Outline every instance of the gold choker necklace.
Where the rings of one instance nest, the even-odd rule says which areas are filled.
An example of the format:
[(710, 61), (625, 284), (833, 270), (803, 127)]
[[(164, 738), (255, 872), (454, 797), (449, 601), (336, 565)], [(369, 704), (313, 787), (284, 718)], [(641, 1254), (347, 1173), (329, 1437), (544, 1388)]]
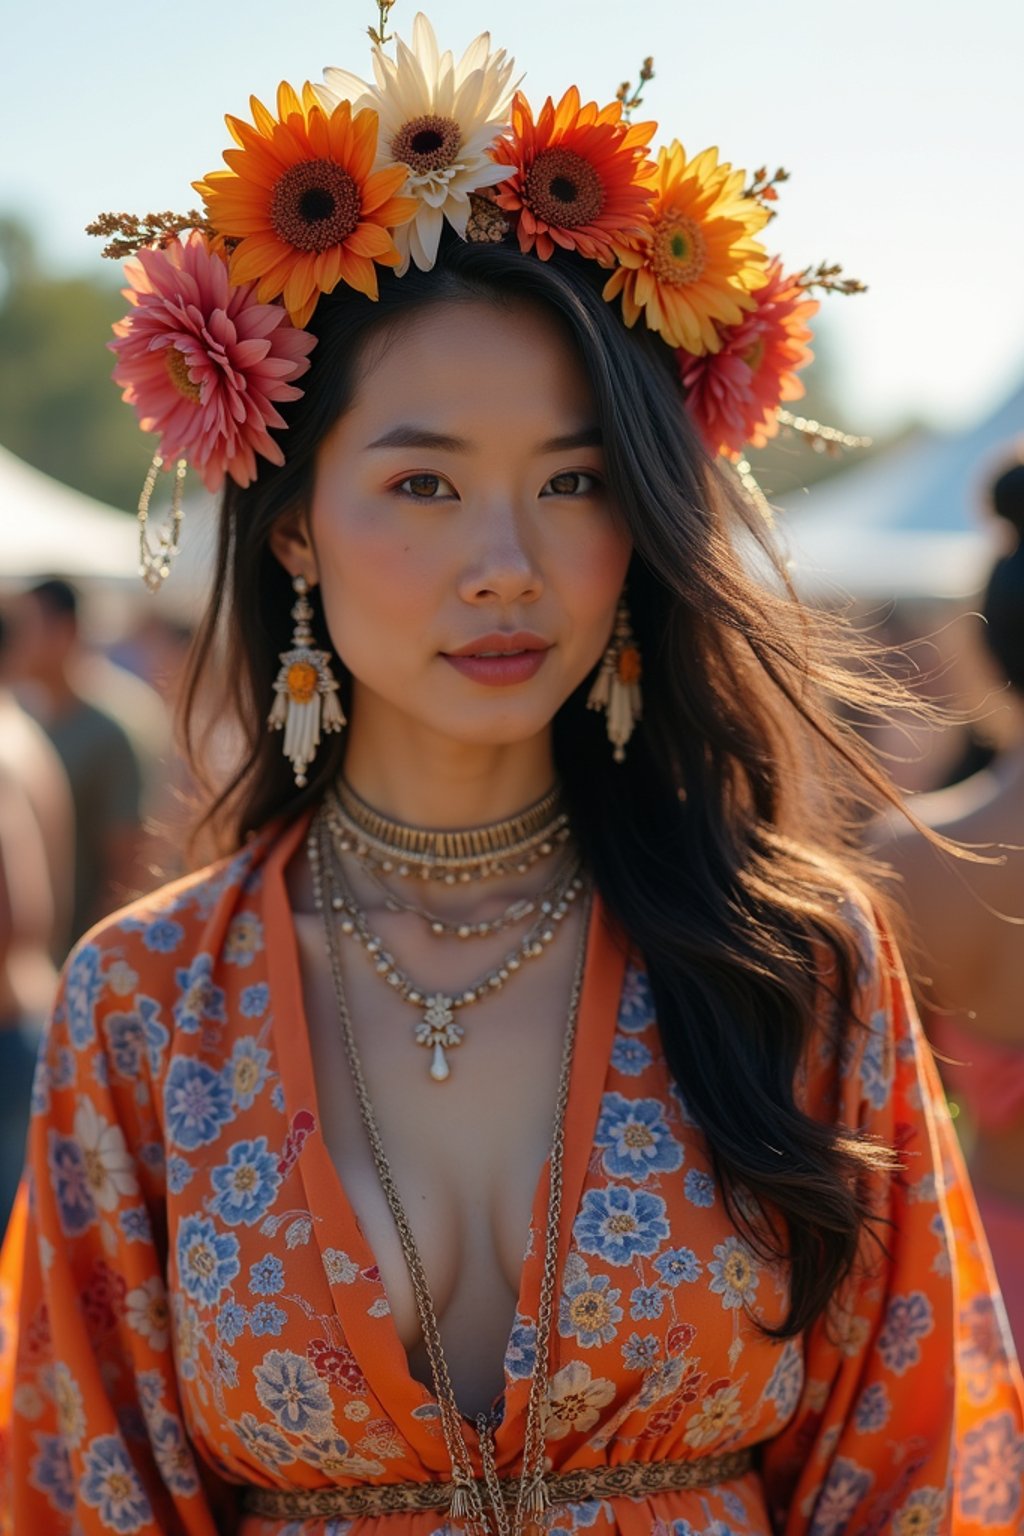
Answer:
[(560, 807), (560, 789), (557, 785), (543, 798), (514, 817), (483, 826), (452, 830), (426, 830), (391, 820), (367, 805), (344, 781), (339, 781), (326, 799), (333, 816), (343, 852), (351, 852), (369, 869), (402, 877), (413, 876), (453, 884), (502, 874), (523, 873), (569, 840), (568, 816)]
[(390, 847), (396, 857), (430, 858), (435, 861), (495, 858), (506, 858), (521, 845), (547, 833), (550, 826), (560, 815), (561, 788), (557, 784), (541, 799), (513, 817), (483, 826), (451, 830), (431, 830), (412, 826), (390, 819), (370, 806), (342, 778), (336, 785), (337, 798), (347, 816), (370, 841)]

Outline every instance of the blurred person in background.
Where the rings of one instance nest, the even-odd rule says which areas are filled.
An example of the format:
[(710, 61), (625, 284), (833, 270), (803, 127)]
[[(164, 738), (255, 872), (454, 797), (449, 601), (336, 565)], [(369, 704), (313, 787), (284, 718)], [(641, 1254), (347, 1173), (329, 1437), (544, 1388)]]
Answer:
[[(6, 1222), (13, 1201), (24, 1158), (32, 1079), (42, 1023), (53, 1002), (56, 976), (52, 955), (65, 936), (58, 931), (67, 914), (61, 912), (55, 894), (70, 870), (72, 826), (68, 789), (52, 748), (0, 682), (0, 1221)], [(63, 867), (58, 864), (56, 879), (53, 864), (62, 837), (66, 839)], [(2, 665), (4, 628), (0, 617), (0, 661)]]
[(89, 698), (81, 676), (84, 655), (79, 628), (79, 595), (67, 581), (50, 577), (16, 598), (11, 610), (10, 669), (22, 701), (44, 728), (60, 757), (70, 784), (75, 814), (75, 837), (71, 941), (135, 891), (139, 883), (138, 853), (140, 844), (143, 765), (127, 731), (111, 710)]
[(991, 854), (1007, 848), (1004, 859), (983, 864), (945, 859), (909, 824), (887, 825), (878, 837), (881, 855), (896, 868), (910, 925), (919, 1001), (948, 1086), (964, 1110), (974, 1185), (1019, 1350), (1024, 1344), (1024, 1017), (1021, 1006), (1024, 984), (1024, 858), (1020, 848), (1024, 835), (1024, 462), (1016, 462), (995, 480), (991, 493), (993, 509), (1016, 530), (1017, 546), (995, 563), (984, 598), (985, 633), (991, 652), (1010, 688), (1006, 704), (1012, 720), (1007, 743), (987, 768), (948, 788), (914, 799), (914, 810), (924, 822), (945, 836)]
[(54, 963), (61, 963), (69, 948), (72, 913), (75, 834), (73, 802), (68, 778), (59, 755), (44, 730), (20, 703), (11, 688), (8, 664), (10, 625), (0, 611), (0, 772), (20, 783), (42, 835), (55, 908), (50, 951)]
[(171, 879), (186, 872), (185, 850), (201, 794), (182, 752), (174, 745), (172, 728), (193, 635), (192, 626), (180, 616), (164, 614), (147, 605), (119, 644), (112, 647), (106, 659), (141, 680), (159, 708), (159, 724), (163, 739), (159, 755), (160, 771), (154, 776), (145, 804), (144, 841), (139, 855), (147, 887)]

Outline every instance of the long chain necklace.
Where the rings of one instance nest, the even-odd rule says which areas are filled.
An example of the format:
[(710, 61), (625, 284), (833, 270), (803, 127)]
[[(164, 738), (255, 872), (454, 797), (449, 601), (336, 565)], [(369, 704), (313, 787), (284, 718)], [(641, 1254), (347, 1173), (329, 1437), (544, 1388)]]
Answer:
[(567, 814), (559, 808), (560, 792), (556, 787), (533, 807), (515, 817), (488, 826), (452, 831), (428, 831), (389, 820), (368, 806), (342, 781), (327, 794), (327, 806), (345, 852), (353, 852), (362, 864), (386, 874), (410, 875), (451, 885), (512, 873), (526, 873), (539, 859), (547, 857), (570, 837)]
[[(330, 838), (325, 825), (320, 824), (317, 861), (312, 864), (314, 899), (322, 917), (343, 1045), (374, 1164), (399, 1236), (415, 1297), (454, 1485), (450, 1519), (468, 1525), (473, 1536), (490, 1536), (490, 1526), (476, 1479), (422, 1261), (384, 1148), (368, 1090), (346, 1000), (340, 954), (330, 900), (325, 898), (325, 878), (330, 886), (338, 865), (332, 867)], [(509, 1517), (495, 1463), (489, 1416), (482, 1414), (476, 1419), (485, 1483), (498, 1536), (521, 1536), (529, 1523), (542, 1523), (550, 1501), (544, 1481), (543, 1412), (554, 1310), (564, 1176), (565, 1120), (584, 969), (590, 902), (584, 908), (562, 1052), (550, 1154), (549, 1193), (545, 1229), (544, 1260), (538, 1309), (535, 1365), (531, 1376), (524, 1437), (523, 1459), (512, 1521)]]
[[(452, 994), (417, 987), (370, 927), (346, 880), (340, 856), (335, 857), (331, 909), (341, 915), (341, 932), (361, 945), (373, 962), (375, 970), (399, 997), (422, 1013), (414, 1029), (414, 1042), (431, 1052), (430, 1078), (439, 1083), (447, 1080), (452, 1070), (446, 1052), (460, 1046), (466, 1031), (456, 1014), (502, 989), (527, 960), (539, 958), (556, 937), (565, 918), (583, 888), (579, 861), (574, 861), (549, 908), (529, 928), (517, 948), (507, 953), (502, 961), (466, 990)], [(322, 837), (311, 829), (308, 845), (309, 860), (314, 870), (321, 855), (321, 841), (330, 849), (332, 840), (329, 822)]]

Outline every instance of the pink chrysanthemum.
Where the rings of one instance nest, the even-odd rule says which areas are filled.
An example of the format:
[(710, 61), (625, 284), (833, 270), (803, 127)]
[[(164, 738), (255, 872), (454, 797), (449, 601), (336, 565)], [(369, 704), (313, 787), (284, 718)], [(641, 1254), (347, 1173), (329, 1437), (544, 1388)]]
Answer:
[(720, 351), (698, 356), (679, 348), (677, 355), (689, 410), (711, 452), (737, 458), (747, 446), (761, 447), (778, 432), (776, 414), (779, 404), (803, 397), (805, 387), (795, 374), (814, 358), (808, 343), (813, 335), (806, 323), (820, 308), (793, 275), (785, 276), (777, 257), (767, 270), (767, 283), (752, 295), (755, 307), (738, 325), (718, 328), (723, 342)]
[(130, 287), (123, 291), (134, 309), (112, 328), (118, 339), (108, 344), (119, 358), (112, 377), (123, 387), (123, 399), (135, 408), (143, 430), (160, 433), (160, 452), (166, 461), (185, 457), (212, 492), (219, 489), (227, 473), (241, 487), (255, 479), (257, 453), (274, 464), (284, 463), (284, 454), (267, 430), (287, 425), (274, 405), (302, 397), (292, 381), (307, 371), (315, 337), (292, 326), (282, 305), (255, 302), (255, 283), (232, 285), (226, 264), (198, 230), (160, 249), (143, 248), (124, 268)]

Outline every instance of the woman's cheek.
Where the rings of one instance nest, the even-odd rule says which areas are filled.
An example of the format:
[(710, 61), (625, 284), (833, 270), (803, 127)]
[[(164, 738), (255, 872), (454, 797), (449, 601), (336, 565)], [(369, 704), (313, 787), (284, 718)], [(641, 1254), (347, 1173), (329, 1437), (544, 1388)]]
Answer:
[(631, 543), (627, 536), (604, 528), (599, 534), (585, 541), (580, 541), (558, 561), (561, 579), (558, 584), (565, 595), (565, 605), (569, 610), (591, 618), (599, 616), (614, 608), (624, 583), (631, 554)]

